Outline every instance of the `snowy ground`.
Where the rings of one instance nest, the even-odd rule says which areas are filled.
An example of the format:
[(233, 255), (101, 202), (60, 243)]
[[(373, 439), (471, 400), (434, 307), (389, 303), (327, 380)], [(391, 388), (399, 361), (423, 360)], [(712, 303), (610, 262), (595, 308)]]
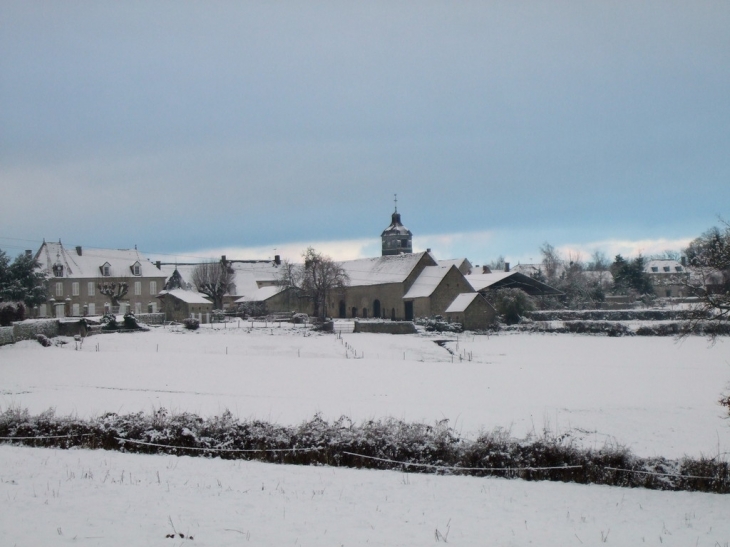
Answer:
[(320, 412), (330, 420), (344, 414), (356, 421), (387, 416), (429, 423), (447, 418), (464, 435), (501, 426), (519, 437), (546, 429), (558, 433), (569, 431), (584, 444), (601, 447), (606, 441), (624, 444), (638, 455), (676, 457), (730, 452), (730, 425), (717, 401), (730, 381), (730, 340), (722, 339), (712, 348), (704, 338), (690, 338), (679, 344), (667, 337), (607, 338), (602, 336), (517, 334), (494, 336), (463, 336), (445, 345), (453, 354), (433, 341), (450, 337), (397, 336), (372, 334), (318, 335), (290, 327), (255, 329), (211, 327), (195, 332), (156, 329), (149, 333), (100, 335), (88, 338), (79, 352), (72, 342), (63, 347), (44, 348), (32, 340), (0, 348), (0, 409), (16, 404), (36, 414), (54, 406), (59, 414), (97, 415), (109, 411), (121, 413), (152, 410), (162, 407), (174, 412), (189, 411), (204, 415), (220, 414), (225, 408), (242, 418), (259, 418), (283, 424), (296, 424)]
[[(447, 418), (464, 433), (504, 426), (518, 436), (534, 431), (573, 432), (585, 444), (601, 446), (607, 439), (627, 445), (639, 455), (672, 457), (730, 452), (730, 425), (716, 401), (730, 380), (730, 340), (711, 346), (696, 337), (679, 344), (668, 338), (616, 338), (558, 335), (461, 336), (442, 347), (433, 342), (450, 336), (314, 335), (293, 327), (244, 329), (228, 326), (191, 333), (156, 329), (149, 333), (102, 335), (88, 338), (78, 352), (71, 343), (48, 349), (29, 341), (0, 348), (0, 408), (16, 405), (36, 413), (54, 406), (59, 414), (95, 415), (106, 411), (130, 412), (160, 408), (211, 415), (228, 408), (241, 417), (258, 417), (284, 424), (297, 423), (320, 411), (329, 419), (345, 414), (356, 420), (385, 416), (430, 421)], [(471, 477), (451, 477), (317, 467), (298, 467), (165, 456), (147, 456), (84, 450), (67, 451), (0, 446), (0, 545), (86, 544), (91, 545), (421, 545), (445, 539), (456, 545), (637, 545), (730, 545), (730, 496), (666, 492)], [(164, 537), (171, 532), (173, 527), (195, 540)]]
[[(350, 545), (417, 546), (437, 543), (437, 532), (452, 545), (522, 545), (564, 546), (607, 545), (726, 546), (730, 540), (730, 498), (721, 495), (658, 491), (470, 477), (449, 477), (321, 467), (302, 467), (184, 457), (131, 455), (114, 452), (75, 450), (69, 451), (0, 446), (0, 537), (3, 545), (146, 545), (177, 546), (276, 545), (330, 546)], [(187, 538), (168, 539), (174, 528)]]

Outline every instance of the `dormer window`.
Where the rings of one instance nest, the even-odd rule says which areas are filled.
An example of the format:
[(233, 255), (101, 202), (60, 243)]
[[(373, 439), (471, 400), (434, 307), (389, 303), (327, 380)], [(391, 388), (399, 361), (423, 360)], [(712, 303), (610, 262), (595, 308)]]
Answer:
[(664, 272), (670, 272), (670, 267), (668, 266), (664, 266), (663, 268)]
[(676, 266), (675, 268), (677, 272), (681, 272), (682, 271), (682, 267), (680, 266)]
[(136, 263), (132, 265), (131, 269), (134, 276), (139, 276), (141, 275), (140, 270), (141, 266), (139, 262), (134, 262)]
[(62, 264), (57, 263), (52, 266), (53, 273), (54, 277), (63, 277), (63, 271), (64, 269)]
[(657, 271), (658, 273), (658, 267), (654, 266), (655, 267), (651, 267), (652, 272), (656, 273)]
[(101, 268), (101, 270), (102, 276), (106, 277), (110, 277), (111, 275), (111, 266), (107, 261)]

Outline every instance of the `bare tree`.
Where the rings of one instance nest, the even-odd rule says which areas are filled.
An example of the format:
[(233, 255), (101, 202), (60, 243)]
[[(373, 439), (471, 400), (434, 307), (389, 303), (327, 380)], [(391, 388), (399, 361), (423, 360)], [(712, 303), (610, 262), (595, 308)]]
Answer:
[(234, 273), (227, 262), (221, 261), (215, 262), (209, 262), (200, 264), (195, 267), (192, 273), (191, 280), (196, 289), (201, 293), (213, 299), (214, 309), (223, 309), (223, 296), (228, 293), (233, 282)]
[(546, 242), (539, 248), (542, 255), (542, 261), (545, 271), (545, 275), (548, 281), (552, 281), (556, 278), (559, 267), (561, 266), (563, 262), (557, 250), (552, 245)]
[(339, 263), (309, 247), (303, 254), (304, 265), (292, 264), (284, 260), (278, 284), (285, 287), (299, 289), (304, 297), (312, 301), (314, 316), (324, 319), (326, 312), (326, 304), (328, 295), (333, 291), (343, 291), (349, 284), (349, 276)]
[(129, 289), (129, 283), (127, 278), (118, 278), (113, 280), (107, 279), (100, 280), (97, 285), (100, 294), (107, 296), (111, 299), (111, 305), (114, 307), (119, 307), (122, 299), (125, 297)]

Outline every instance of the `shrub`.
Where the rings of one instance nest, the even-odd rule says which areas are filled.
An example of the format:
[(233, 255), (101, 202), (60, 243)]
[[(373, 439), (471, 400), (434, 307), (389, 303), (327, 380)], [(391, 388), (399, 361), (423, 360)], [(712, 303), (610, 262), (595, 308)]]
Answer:
[(516, 324), (529, 312), (534, 310), (535, 306), (531, 298), (522, 290), (515, 288), (503, 288), (495, 291), (489, 295), (488, 299), (502, 319), (507, 324)]
[(102, 325), (102, 329), (107, 331), (112, 330), (117, 330), (120, 328), (115, 315), (110, 313), (106, 313), (101, 319)]
[(192, 318), (186, 318), (183, 322), (184, 327), (187, 329), (192, 330), (196, 330), (199, 328), (200, 324), (199, 320)]
[(46, 336), (42, 334), (37, 334), (36, 337), (37, 341), (43, 346), (46, 347), (50, 347), (52, 344), (51, 340)]
[(130, 312), (124, 315), (123, 321), (123, 325), (125, 329), (129, 329), (136, 330), (141, 328), (137, 321), (137, 320), (133, 313)]
[(25, 305), (21, 302), (0, 302), (0, 326), (10, 326), (12, 322), (19, 321), (23, 321), (25, 318)]

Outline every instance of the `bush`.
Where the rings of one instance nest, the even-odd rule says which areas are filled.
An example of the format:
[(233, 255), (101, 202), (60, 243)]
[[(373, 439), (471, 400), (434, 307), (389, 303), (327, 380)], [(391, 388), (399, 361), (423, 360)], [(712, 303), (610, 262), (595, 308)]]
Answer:
[(196, 319), (192, 318), (186, 318), (183, 322), (184, 327), (189, 330), (196, 330), (200, 327), (200, 322)]
[(103, 316), (101, 320), (102, 326), (102, 330), (109, 331), (114, 330), (118, 330), (120, 327), (116, 319), (116, 315), (108, 313)]
[(504, 322), (509, 325), (519, 323), (522, 318), (529, 312), (535, 309), (532, 299), (522, 290), (515, 288), (505, 288), (499, 289), (488, 295), (488, 299)]
[(9, 326), (16, 321), (23, 321), (25, 318), (25, 305), (21, 302), (0, 302), (0, 326)]
[(134, 314), (130, 312), (124, 315), (123, 321), (123, 325), (125, 329), (137, 330), (141, 328), (137, 321), (137, 320)]
[(46, 347), (50, 347), (52, 344), (51, 340), (46, 336), (42, 334), (37, 334), (36, 337), (37, 341), (43, 346)]

